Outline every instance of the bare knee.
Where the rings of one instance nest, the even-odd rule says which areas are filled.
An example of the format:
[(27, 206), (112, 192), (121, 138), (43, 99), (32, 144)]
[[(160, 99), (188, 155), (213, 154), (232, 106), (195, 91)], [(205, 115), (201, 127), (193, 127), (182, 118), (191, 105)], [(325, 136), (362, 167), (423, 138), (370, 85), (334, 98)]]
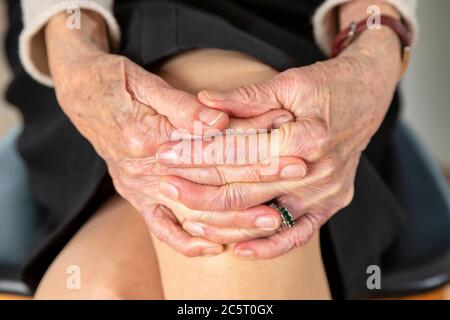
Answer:
[[(166, 298), (171, 299), (276, 299), (330, 299), (330, 294), (328, 284), (320, 252), (319, 236), (315, 236), (307, 245), (293, 250), (287, 254), (271, 260), (251, 260), (239, 259), (229, 250), (218, 256), (197, 258), (193, 259), (176, 254), (170, 249), (155, 242), (159, 260)], [(179, 271), (182, 265), (182, 272)]]
[[(238, 52), (215, 49), (197, 49), (195, 50), (187, 51), (175, 56), (164, 63), (157, 72), (162, 77), (170, 84), (178, 89), (193, 93), (206, 89), (226, 90), (235, 88), (240, 86), (262, 81), (269, 79), (278, 73), (277, 71), (268, 65), (254, 58)], [(212, 74), (221, 76), (218, 77), (211, 77)]]

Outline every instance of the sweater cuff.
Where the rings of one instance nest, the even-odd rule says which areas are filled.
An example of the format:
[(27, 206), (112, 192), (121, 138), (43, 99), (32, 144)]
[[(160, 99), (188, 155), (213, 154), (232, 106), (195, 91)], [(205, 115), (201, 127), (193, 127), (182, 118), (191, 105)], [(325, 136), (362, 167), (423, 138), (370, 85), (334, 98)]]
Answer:
[[(326, 0), (316, 11), (313, 18), (313, 23), (314, 35), (316, 42), (320, 48), (326, 55), (330, 56), (332, 44), (339, 31), (337, 28), (337, 18), (335, 9), (342, 4), (356, 0)], [(390, 4), (398, 10), (412, 35), (412, 46), (416, 44), (418, 36), (418, 24), (416, 14), (417, 4), (417, 0), (383, 0)]]
[(30, 76), (40, 83), (47, 86), (53, 86), (53, 81), (50, 75), (46, 49), (45, 38), (43, 28), (51, 17), (70, 8), (76, 8), (94, 11), (103, 17), (108, 27), (112, 48), (118, 48), (120, 41), (120, 28), (113, 14), (112, 8), (113, 4), (113, 0), (48, 0), (44, 1), (26, 0), (22, 0), (22, 5), (24, 28), (21, 32), (19, 40), (19, 54), (21, 62)]

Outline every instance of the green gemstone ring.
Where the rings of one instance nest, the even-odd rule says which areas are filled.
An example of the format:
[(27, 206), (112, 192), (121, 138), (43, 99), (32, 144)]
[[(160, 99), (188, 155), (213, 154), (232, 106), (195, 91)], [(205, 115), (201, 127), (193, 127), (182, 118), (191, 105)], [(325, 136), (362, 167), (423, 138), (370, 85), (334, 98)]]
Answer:
[(280, 229), (284, 229), (293, 227), (296, 224), (292, 215), (285, 207), (281, 207), (277, 206), (274, 202), (270, 202), (269, 205), (269, 206), (275, 210), (280, 214), (282, 221), (280, 228)]

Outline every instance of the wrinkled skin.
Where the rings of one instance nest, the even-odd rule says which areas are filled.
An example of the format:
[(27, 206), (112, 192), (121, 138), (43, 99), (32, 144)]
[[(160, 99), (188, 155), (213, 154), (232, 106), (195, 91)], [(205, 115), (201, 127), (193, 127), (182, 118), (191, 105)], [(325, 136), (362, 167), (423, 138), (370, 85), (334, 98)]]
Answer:
[[(307, 177), (293, 181), (282, 181), (267, 183), (237, 183), (218, 186), (205, 186), (174, 176), (163, 179), (163, 193), (169, 183), (176, 187), (179, 195), (176, 200), (193, 209), (202, 210), (213, 208), (227, 209), (244, 209), (275, 198), (292, 213), (297, 222), (294, 227), (266, 238), (245, 241), (237, 244), (234, 249), (236, 254), (249, 258), (274, 258), (306, 243), (311, 237), (331, 216), (350, 203), (353, 197), (355, 175), (361, 154), (380, 125), (387, 111), (397, 84), (400, 67), (399, 55), (391, 54), (400, 50), (396, 36), (389, 37), (390, 29), (374, 35), (368, 32), (361, 37), (353, 47), (337, 58), (305, 67), (290, 69), (265, 82), (247, 86), (226, 92), (202, 91), (198, 96), (201, 102), (213, 108), (227, 112), (230, 116), (244, 118), (251, 117), (270, 110), (284, 109), (289, 111), (296, 117), (293, 122), (283, 125), (280, 129), (280, 156), (292, 156), (304, 159), (308, 165)], [(214, 239), (221, 230), (203, 223), (205, 237)], [(391, 40), (381, 42), (382, 36), (386, 36)], [(164, 145), (159, 152), (168, 152)], [(390, 51), (392, 59), (384, 58)], [(232, 152), (246, 152), (246, 150), (235, 150)], [(361, 48), (376, 48), (376, 50), (367, 50)], [(378, 47), (374, 46), (376, 42), (381, 43)]]
[[(171, 88), (161, 79), (146, 72), (130, 61), (122, 57), (103, 54), (93, 57), (79, 65), (75, 65), (76, 73), (67, 73), (67, 67), (64, 74), (71, 74), (71, 81), (54, 75), (59, 103), (80, 132), (90, 141), (100, 156), (105, 160), (117, 191), (143, 214), (156, 236), (166, 242), (176, 238), (169, 233), (178, 232), (183, 240), (193, 242), (188, 246), (172, 242), (174, 247), (188, 255), (195, 255), (205, 248), (215, 248), (219, 252), (219, 248), (205, 240), (190, 237), (186, 234), (180, 234), (183, 230), (175, 228), (177, 220), (170, 210), (160, 204), (166, 203), (158, 190), (158, 176), (151, 173), (158, 170), (154, 156), (157, 146), (162, 143), (170, 140), (174, 127), (168, 118), (155, 111), (150, 105), (163, 108), (167, 103), (164, 99), (170, 99), (173, 109), (189, 100), (191, 105), (199, 105), (195, 97)], [(160, 96), (152, 95), (150, 101), (141, 90), (150, 88), (158, 92)], [(90, 85), (86, 86), (82, 79), (91, 79)], [(170, 119), (176, 124), (178, 119)], [(222, 127), (227, 120), (225, 116)]]
[[(156, 236), (177, 251), (188, 256), (219, 254), (222, 250), (221, 243), (242, 242), (235, 245), (235, 252), (243, 257), (273, 258), (305, 243), (326, 220), (352, 199), (354, 176), (360, 155), (383, 119), (396, 85), (399, 60), (393, 52), (400, 51), (397, 38), (386, 29), (376, 35), (364, 33), (341, 57), (307, 67), (287, 70), (269, 81), (222, 93), (202, 92), (197, 97), (170, 87), (163, 79), (144, 70), (124, 57), (107, 54), (106, 35), (100, 24), (84, 21), (82, 32), (70, 31), (60, 25), (66, 22), (63, 15), (60, 19), (53, 18), (46, 28), (47, 49), (50, 68), (61, 107), (83, 136), (87, 138), (107, 164), (117, 190), (127, 200), (144, 216), (149, 227)], [(155, 161), (155, 151), (159, 149), (158, 160), (164, 160), (163, 153), (174, 130), (182, 128), (192, 132), (194, 121), (202, 121), (205, 128), (246, 127), (271, 128), (281, 114), (294, 116), (292, 123), (281, 125), (281, 166), (279, 172), (268, 178), (255, 173), (255, 166), (240, 167), (241, 174), (236, 175), (236, 168), (224, 165), (187, 167)], [(261, 203), (276, 198), (292, 212), (297, 220), (296, 228), (274, 234), (280, 222), (279, 214)], [(290, 176), (288, 180), (281, 174), (283, 167), (291, 164), (301, 165), (296, 178)], [(258, 216), (268, 217), (276, 222), (269, 226), (255, 228)], [(231, 118), (217, 110), (225, 111)], [(230, 150), (237, 153), (245, 150)]]
[[(181, 228), (180, 223), (189, 218), (208, 222), (220, 227), (240, 227), (233, 236), (236, 241), (273, 234), (281, 221), (273, 209), (259, 205), (244, 211), (216, 212), (212, 210), (192, 210), (162, 195), (159, 189), (159, 178), (165, 175), (178, 175), (200, 182), (214, 174), (217, 179), (231, 171), (226, 168), (212, 169), (205, 174), (193, 168), (189, 171), (163, 167), (155, 162), (155, 151), (160, 144), (170, 141), (175, 131), (181, 129), (193, 133), (195, 120), (200, 122), (204, 131), (215, 129), (220, 131), (227, 127), (246, 127), (251, 126), (270, 128), (281, 118), (291, 120), (292, 116), (286, 110), (275, 110), (247, 120), (231, 119), (224, 113), (202, 105), (195, 95), (175, 89), (158, 76), (147, 71), (126, 58), (118, 55), (108, 54), (105, 32), (92, 14), (82, 14), (84, 20), (82, 34), (64, 28), (65, 16), (54, 17), (46, 29), (47, 47), (50, 68), (59, 104), (80, 133), (86, 138), (105, 161), (117, 191), (143, 215), (150, 229), (159, 239), (186, 256), (211, 255), (220, 253), (223, 249), (221, 244), (197, 236), (193, 237)], [(262, 216), (271, 218), (272, 226), (255, 227), (255, 220)], [(248, 167), (248, 172), (242, 170), (239, 176), (251, 182), (257, 168)], [(296, 164), (306, 166), (302, 160), (289, 157), (281, 161), (283, 165)], [(91, 31), (92, 37), (85, 39)], [(278, 179), (280, 175), (269, 178)]]

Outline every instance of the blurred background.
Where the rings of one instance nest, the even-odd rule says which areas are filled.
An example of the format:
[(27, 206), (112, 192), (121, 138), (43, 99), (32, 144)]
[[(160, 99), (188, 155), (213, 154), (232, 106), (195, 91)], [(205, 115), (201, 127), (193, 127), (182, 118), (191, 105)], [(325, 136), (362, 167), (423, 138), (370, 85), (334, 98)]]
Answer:
[[(410, 68), (402, 83), (403, 93), (403, 117), (411, 125), (432, 154), (446, 172), (450, 173), (450, 74), (450, 64), (447, 59), (450, 51), (450, 41), (448, 35), (450, 28), (450, 20), (448, 16), (450, 9), (450, 0), (430, 0), (428, 1), (419, 1), (419, 9), (418, 13), (420, 26), (419, 45), (413, 52), (413, 56)], [(4, 52), (0, 51), (0, 136), (5, 133), (7, 129), (18, 123), (19, 118), (16, 112), (3, 101), (3, 94), (10, 74), (4, 60)], [(0, 0), (0, 42), (3, 38), (5, 20), (4, 3)]]
[(3, 48), (4, 34), (6, 21), (5, 4), (3, 1), (0, 1), (0, 41), (1, 45), (0, 54), (0, 137), (5, 133), (7, 129), (15, 125), (19, 121), (19, 117), (17, 113), (9, 106), (8, 106), (4, 100), (4, 92), (10, 76), (10, 70), (6, 65), (5, 58), (5, 54)]

